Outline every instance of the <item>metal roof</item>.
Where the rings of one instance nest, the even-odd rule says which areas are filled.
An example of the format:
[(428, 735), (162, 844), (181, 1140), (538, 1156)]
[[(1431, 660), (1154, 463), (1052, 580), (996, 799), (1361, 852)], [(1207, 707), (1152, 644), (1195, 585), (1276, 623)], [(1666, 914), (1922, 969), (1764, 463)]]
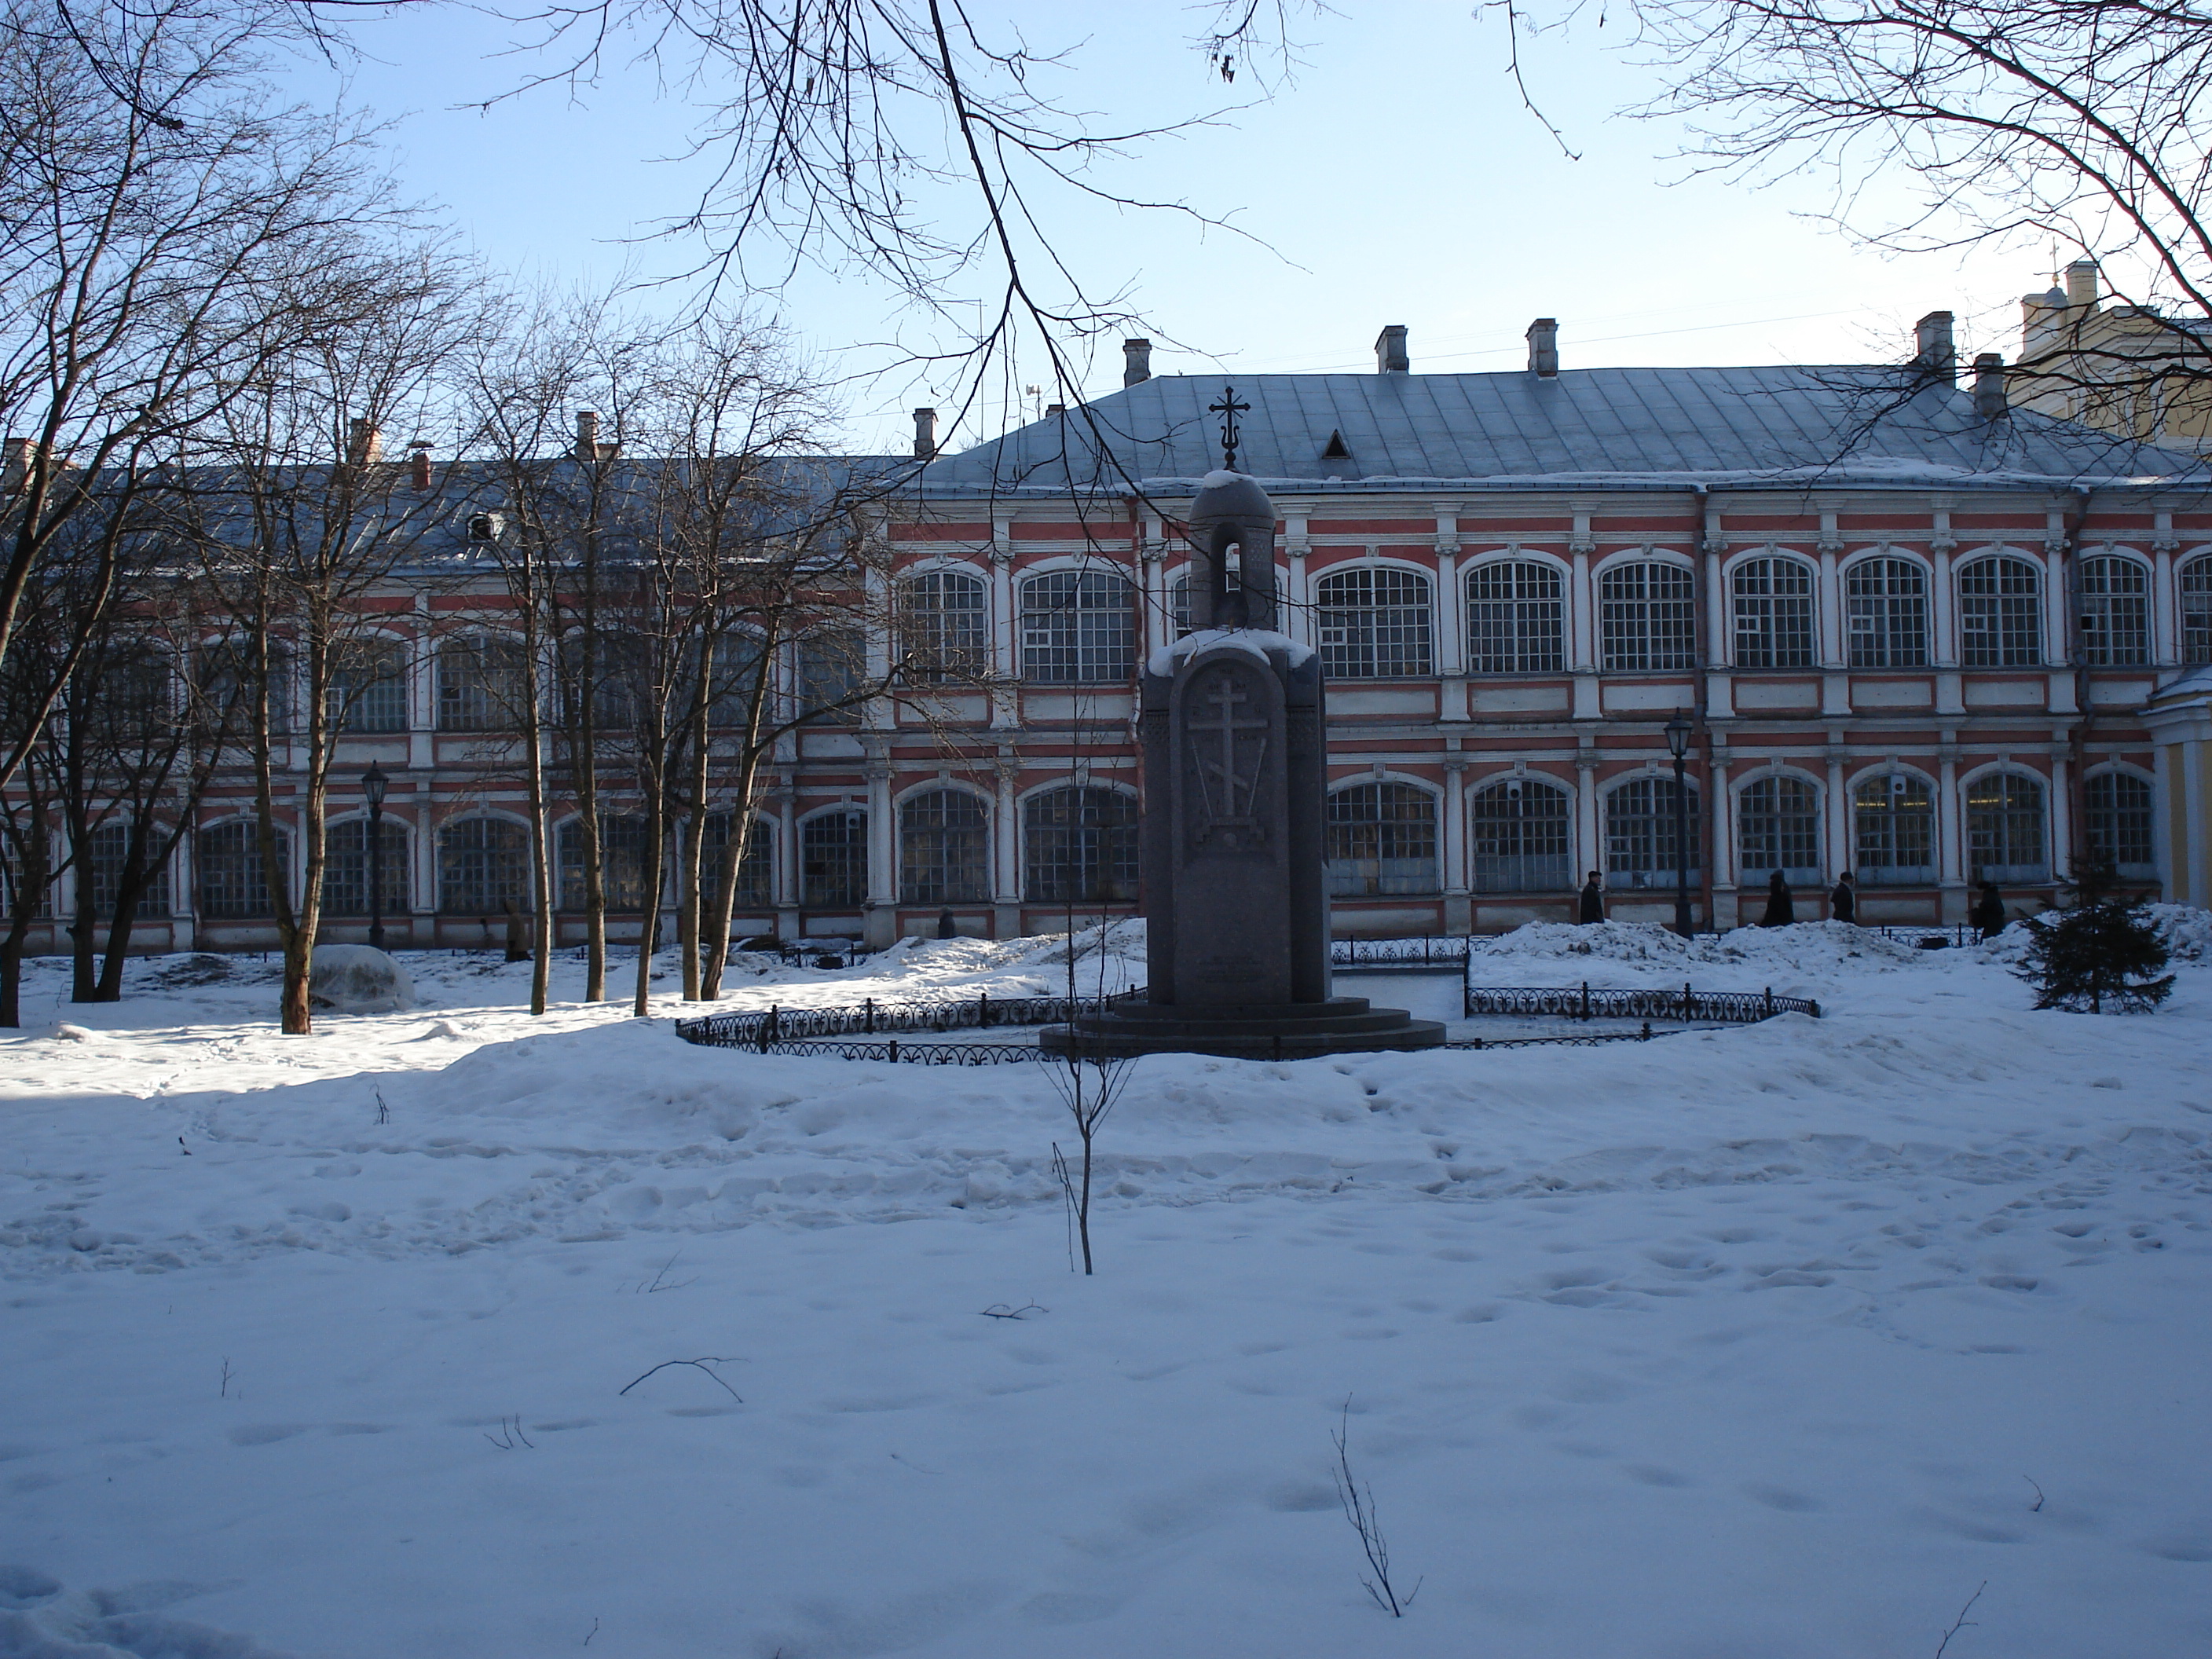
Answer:
[[(1529, 373), (1158, 376), (930, 465), (919, 476), (923, 495), (1046, 494), (1188, 486), (1221, 464), (1219, 416), (1207, 410), (1231, 384), (1245, 404), (1237, 468), (1270, 483), (1311, 490), (1571, 488), (1642, 489), (1776, 485), (1916, 488), (2203, 487), (2212, 481), (2206, 462), (2017, 408), (1994, 420), (1978, 415), (1972, 393), (1947, 376), (1924, 377), (1908, 366), (1577, 369), (1544, 379)], [(1324, 459), (1333, 434), (1340, 436), (1349, 460)]]

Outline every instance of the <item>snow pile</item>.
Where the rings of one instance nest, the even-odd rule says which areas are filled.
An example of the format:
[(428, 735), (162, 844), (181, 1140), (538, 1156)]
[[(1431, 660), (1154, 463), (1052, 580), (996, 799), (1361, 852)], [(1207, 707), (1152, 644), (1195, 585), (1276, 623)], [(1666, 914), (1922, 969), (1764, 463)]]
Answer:
[(315, 947), (310, 966), (310, 1000), (314, 1006), (340, 1012), (360, 1014), (393, 1012), (410, 1009), (416, 1005), (412, 981), (403, 966), (391, 954), (366, 945), (331, 944)]

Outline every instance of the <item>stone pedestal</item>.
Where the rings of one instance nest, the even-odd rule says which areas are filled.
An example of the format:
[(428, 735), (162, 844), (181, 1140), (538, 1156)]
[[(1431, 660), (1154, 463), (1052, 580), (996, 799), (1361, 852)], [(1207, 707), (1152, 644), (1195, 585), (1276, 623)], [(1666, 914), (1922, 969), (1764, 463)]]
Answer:
[(1326, 796), (1325, 693), (1316, 653), (1274, 629), (1277, 605), (1272, 502), (1250, 478), (1218, 472), (1193, 504), (1193, 634), (1153, 656), (1141, 678), (1139, 737), (1144, 754), (1146, 806), (1139, 844), (1150, 976), (1145, 1000), (1042, 1034), (1047, 1048), (1104, 1054), (1203, 1052), (1261, 1058), (1437, 1046), (1444, 1039), (1443, 1025), (1331, 994), (1323, 834)]

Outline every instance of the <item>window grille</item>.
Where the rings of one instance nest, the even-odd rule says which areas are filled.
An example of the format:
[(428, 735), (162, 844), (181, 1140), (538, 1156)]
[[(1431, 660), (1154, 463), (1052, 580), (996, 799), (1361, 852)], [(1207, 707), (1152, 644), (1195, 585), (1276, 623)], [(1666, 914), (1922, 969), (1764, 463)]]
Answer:
[(1474, 890), (1484, 893), (1555, 891), (1573, 888), (1568, 794), (1562, 789), (1527, 778), (1512, 778), (1492, 783), (1474, 793), (1470, 804)]
[[(257, 826), (251, 821), (235, 820), (198, 831), (194, 844), (198, 892), (198, 913), (202, 918), (215, 920), (267, 918), (274, 914)], [(275, 850), (280, 865), (288, 875), (290, 861), (288, 834), (279, 828), (275, 833)]]
[(2182, 655), (2185, 665), (2212, 664), (2212, 554), (2191, 559), (2181, 568), (2178, 579)]
[(855, 908), (866, 902), (869, 889), (867, 813), (862, 809), (848, 807), (818, 814), (803, 823), (800, 836), (802, 902), (817, 908)]
[(977, 902), (989, 897), (989, 823), (985, 804), (971, 793), (941, 788), (907, 799), (899, 808), (901, 898), (906, 903), (931, 904)]
[(1136, 672), (1130, 583), (1118, 574), (1064, 570), (1030, 578), (1022, 584), (1023, 678), (1042, 684), (1087, 684), (1128, 680)]
[(2108, 666), (2147, 665), (2149, 660), (2148, 574), (2145, 567), (2132, 559), (2101, 555), (2080, 561), (2078, 592), (2082, 661), (2088, 665)]
[[(129, 825), (112, 821), (94, 830), (77, 877), (77, 901), (81, 913), (88, 900), (91, 915), (112, 918), (115, 913), (129, 850)], [(136, 916), (155, 920), (169, 915), (172, 901), (169, 870), (166, 860), (154, 873), (140, 899)]]
[(1731, 578), (1735, 635), (1735, 666), (1748, 669), (1792, 669), (1810, 667), (1814, 664), (1813, 576), (1810, 568), (1794, 559), (1765, 557), (1745, 560), (1735, 567)]
[(641, 716), (653, 707), (656, 697), (654, 653), (647, 641), (607, 628), (589, 642), (580, 629), (562, 637), (556, 651), (561, 717), (565, 726), (580, 726), (585, 712), (583, 694), (587, 662), (593, 690), (590, 709), (594, 732), (626, 732), (640, 729)]
[(439, 832), (440, 908), (446, 914), (483, 917), (504, 914), (509, 905), (526, 911), (531, 908), (532, 889), (527, 836), (523, 827), (501, 819), (471, 817), (447, 823)]
[(1433, 893), (1439, 890), (1436, 798), (1425, 790), (1400, 782), (1375, 782), (1338, 789), (1329, 793), (1326, 835), (1329, 891), (1333, 896), (1363, 896)]
[(951, 679), (972, 680), (985, 677), (991, 668), (988, 590), (983, 580), (961, 571), (937, 570), (908, 577), (901, 587), (902, 641), (907, 672), (916, 680), (930, 683)]
[[(327, 826), (321, 907), (325, 914), (339, 917), (367, 916), (371, 914), (369, 871), (368, 860), (369, 819), (364, 817), (344, 819)], [(380, 906), (385, 915), (404, 915), (411, 908), (411, 885), (405, 828), (386, 817), (380, 823), (377, 845)]]
[(1168, 589), (1170, 617), (1173, 636), (1179, 640), (1192, 632), (1191, 575), (1187, 570), (1173, 579)]
[(2149, 783), (2130, 774), (2110, 771), (2093, 775), (2085, 783), (2085, 841), (2091, 860), (2112, 865), (2121, 877), (2130, 879), (2153, 879), (2156, 875), (2153, 830), (2153, 790)]
[(1982, 558), (1960, 568), (1960, 663), (1966, 667), (2032, 666), (2041, 663), (2040, 578), (2034, 566), (2015, 557)]
[(1929, 884), (1936, 879), (1934, 810), (1928, 784), (1916, 776), (1899, 772), (1866, 780), (1853, 793), (1855, 876), (1861, 884)]
[(409, 726), (404, 647), (394, 641), (367, 641), (334, 646), (326, 703), (326, 717), (340, 731), (355, 733), (389, 733), (406, 731)]
[(159, 742), (173, 720), (172, 672), (167, 659), (149, 652), (134, 652), (98, 665), (93, 684), (82, 686), (80, 694), (87, 702), (82, 714), (102, 741), (126, 747)]
[(1869, 558), (1850, 565), (1845, 574), (1850, 665), (1855, 668), (1889, 669), (1922, 667), (1928, 663), (1926, 577), (1919, 566), (1909, 561), (1893, 558)]
[(1655, 562), (1608, 566), (1601, 578), (1601, 622), (1603, 667), (1609, 672), (1680, 671), (1695, 666), (1694, 584), (1690, 571), (1679, 566)]
[(800, 639), (797, 651), (798, 688), (800, 715), (832, 723), (856, 722), (860, 712), (855, 697), (866, 678), (866, 646), (864, 635), (857, 629), (825, 628)]
[[(19, 896), (19, 887), (23, 878), (21, 857), (15, 845), (0, 842), (0, 917), (12, 918)], [(33, 899), (32, 920), (46, 920), (52, 917), (52, 886), (49, 881)], [(36, 826), (33, 826), (31, 833), (44, 833)]]
[(1984, 775), (1971, 786), (1966, 803), (1971, 878), (1972, 882), (2042, 882), (2049, 878), (2045, 836), (2044, 787), (2039, 781), (2019, 774), (2002, 772)]
[(1823, 876), (1820, 851), (1820, 799), (1816, 787), (1804, 781), (1785, 776), (1768, 776), (1753, 781), (1743, 788), (1738, 796), (1738, 833), (1741, 867), (1747, 877), (1763, 877), (1779, 868), (1792, 884), (1818, 884)]
[(520, 727), (531, 676), (521, 642), (501, 636), (471, 635), (446, 640), (438, 651), (439, 730), (454, 732), (514, 732)]
[[(750, 730), (756, 696), (765, 698), (773, 690), (772, 672), (764, 680), (762, 674), (764, 651), (760, 636), (746, 629), (718, 635), (710, 648), (709, 725), (719, 730), (741, 732)], [(762, 730), (774, 729), (772, 707), (763, 709)]]
[(1139, 882), (1139, 831), (1137, 804), (1133, 797), (1103, 788), (1069, 787), (1042, 793), (1024, 804), (1025, 898), (1042, 903), (1120, 902), (1136, 899)]
[[(603, 813), (599, 815), (602, 891), (607, 913), (639, 913), (647, 907), (649, 871), (647, 822), (642, 816)], [(581, 818), (572, 818), (560, 826), (556, 839), (561, 909), (578, 913), (588, 908), (586, 879), (586, 829)]]
[[(1616, 889), (1672, 889), (1677, 886), (1676, 784), (1671, 777), (1641, 777), (1626, 781), (1613, 788), (1607, 796), (1606, 817), (1607, 885)], [(1686, 854), (1690, 881), (1699, 880), (1699, 825), (1696, 788), (1689, 787), (1686, 820), (1691, 842)]]
[(1413, 572), (1381, 568), (1344, 571), (1324, 578), (1316, 586), (1317, 617), (1324, 675), (1331, 678), (1385, 678), (1428, 675), (1431, 671), (1430, 582)]
[(1476, 566), (1468, 574), (1468, 672), (1476, 673), (1559, 672), (1565, 668), (1562, 584), (1558, 570), (1542, 562), (1507, 561)]
[[(774, 826), (769, 820), (755, 817), (737, 869), (733, 913), (765, 909), (774, 903), (773, 884)], [(709, 815), (706, 823), (702, 849), (703, 866), (701, 875), (703, 903), (713, 904), (719, 895), (722, 858), (727, 848), (732, 815), (725, 812)]]

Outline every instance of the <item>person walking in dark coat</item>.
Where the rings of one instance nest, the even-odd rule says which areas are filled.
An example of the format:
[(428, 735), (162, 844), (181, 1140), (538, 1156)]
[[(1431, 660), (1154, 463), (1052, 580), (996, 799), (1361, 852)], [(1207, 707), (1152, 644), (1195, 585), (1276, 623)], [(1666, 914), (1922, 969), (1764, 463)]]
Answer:
[(1856, 924), (1856, 896), (1852, 876), (1849, 871), (1841, 873), (1830, 896), (1832, 920), (1845, 923)]
[(1983, 883), (1980, 895), (1970, 914), (1970, 920), (1979, 930), (1984, 939), (1995, 939), (2007, 926), (2005, 908), (2000, 890), (1994, 881), (1986, 880)]
[(1770, 927), (1793, 924), (1795, 920), (1793, 898), (1783, 872), (1778, 869), (1771, 873), (1768, 887), (1766, 906), (1759, 925)]
[(1599, 872), (1592, 870), (1579, 894), (1577, 921), (1579, 924), (1601, 923), (1605, 919), (1603, 896)]

